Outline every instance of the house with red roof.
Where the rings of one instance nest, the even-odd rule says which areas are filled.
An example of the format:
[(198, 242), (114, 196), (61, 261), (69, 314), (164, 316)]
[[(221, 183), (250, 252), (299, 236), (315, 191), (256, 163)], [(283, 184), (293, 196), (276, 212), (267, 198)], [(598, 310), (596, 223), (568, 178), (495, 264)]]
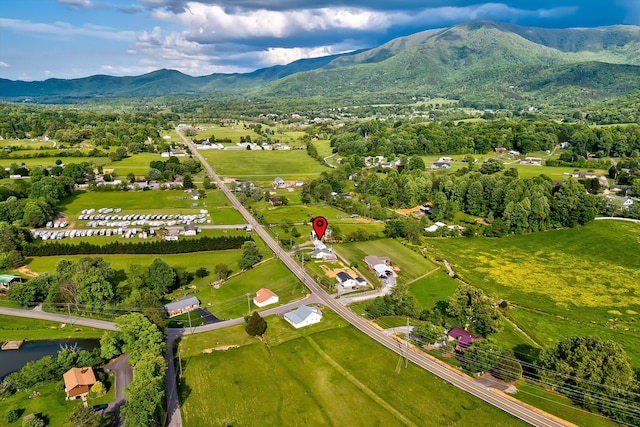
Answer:
[(256, 292), (256, 295), (253, 300), (254, 304), (258, 307), (262, 307), (279, 302), (279, 297), (275, 293), (268, 289), (262, 288)]
[(67, 396), (67, 400), (73, 400), (79, 397), (84, 398), (88, 395), (90, 389), (96, 382), (95, 376), (91, 367), (86, 367), (82, 368), (73, 368), (66, 372), (63, 376), (65, 387), (65, 391)]
[(456, 327), (450, 330), (447, 334), (449, 341), (456, 341), (455, 350), (463, 352), (472, 345), (474, 341), (478, 341), (482, 340), (482, 337), (477, 336), (469, 332), (462, 328)]

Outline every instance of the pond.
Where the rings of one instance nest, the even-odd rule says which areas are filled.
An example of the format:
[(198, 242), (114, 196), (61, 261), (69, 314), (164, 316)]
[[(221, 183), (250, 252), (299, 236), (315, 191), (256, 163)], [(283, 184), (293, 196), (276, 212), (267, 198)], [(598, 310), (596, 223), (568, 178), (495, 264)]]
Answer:
[(27, 362), (37, 360), (47, 355), (55, 356), (62, 346), (67, 345), (72, 346), (76, 344), (78, 348), (85, 350), (92, 350), (99, 347), (99, 340), (93, 339), (70, 339), (66, 340), (54, 340), (28, 341), (24, 343), (20, 350), (10, 350), (0, 351), (0, 380), (10, 373), (20, 370)]

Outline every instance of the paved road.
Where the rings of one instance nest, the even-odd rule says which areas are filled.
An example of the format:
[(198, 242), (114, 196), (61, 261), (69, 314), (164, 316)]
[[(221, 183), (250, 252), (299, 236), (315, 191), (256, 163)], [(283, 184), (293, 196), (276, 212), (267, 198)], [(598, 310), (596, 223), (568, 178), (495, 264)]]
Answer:
[(126, 401), (124, 390), (131, 382), (133, 378), (133, 369), (129, 362), (128, 355), (124, 354), (111, 361), (105, 368), (115, 373), (115, 381), (116, 393), (115, 400), (108, 404), (106, 412), (116, 414), (116, 426), (120, 426), (124, 425), (124, 420), (120, 419), (119, 416), (120, 410)]
[(640, 223), (640, 220), (631, 218), (617, 217), (596, 217), (595, 220), (611, 220), (624, 221), (636, 223)]
[(44, 312), (40, 309), (34, 310), (29, 310), (9, 308), (0, 308), (0, 314), (20, 317), (24, 317), (36, 319), (46, 320), (63, 323), (71, 325), (79, 325), (108, 330), (116, 330), (115, 324), (111, 322), (80, 317)]
[(203, 165), (209, 174), (235, 207), (273, 251), (285, 264), (321, 301), (354, 326), (386, 347), (399, 354), (403, 355), (409, 360), (459, 388), (535, 426), (554, 427), (564, 426), (550, 417), (543, 415), (505, 397), (492, 392), (467, 377), (437, 363), (421, 352), (406, 348), (374, 327), (370, 323), (336, 301), (321, 288), (277, 243), (236, 198), (198, 151), (194, 144), (182, 135), (176, 127), (176, 131)]

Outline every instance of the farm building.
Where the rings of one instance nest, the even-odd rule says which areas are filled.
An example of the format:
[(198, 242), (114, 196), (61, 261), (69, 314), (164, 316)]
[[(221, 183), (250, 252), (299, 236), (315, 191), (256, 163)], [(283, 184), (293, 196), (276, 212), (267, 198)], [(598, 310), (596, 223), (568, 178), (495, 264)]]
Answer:
[(1, 274), (0, 277), (0, 289), (9, 289), (11, 285), (15, 283), (19, 283), (23, 282), (23, 281), (22, 277), (9, 274)]
[(279, 297), (275, 293), (268, 289), (262, 288), (256, 292), (256, 295), (253, 299), (254, 304), (258, 307), (262, 307), (279, 302)]
[(63, 374), (63, 380), (64, 380), (66, 396), (67, 400), (73, 400), (79, 397), (84, 398), (88, 395), (91, 387), (97, 382), (93, 371), (91, 367), (85, 367), (83, 368), (73, 368)]
[(276, 177), (273, 182), (273, 185), (274, 189), (281, 188), (285, 188), (285, 181), (280, 177)]
[(277, 197), (270, 197), (269, 199), (269, 203), (273, 206), (281, 206), (283, 203), (281, 198)]
[(198, 228), (192, 225), (185, 225), (184, 228), (184, 235), (187, 236), (193, 236), (197, 235), (198, 231)]
[(435, 162), (431, 165), (431, 169), (450, 169), (451, 167), (450, 163), (442, 162)]
[(191, 311), (199, 308), (200, 301), (196, 297), (192, 296), (188, 296), (176, 301), (166, 304), (164, 307), (170, 317), (174, 316)]
[(316, 308), (303, 305), (296, 309), (284, 314), (284, 319), (297, 329), (306, 326), (321, 322), (322, 317), (322, 313)]
[(366, 264), (370, 271), (375, 272), (378, 277), (383, 278), (387, 276), (387, 275), (391, 275), (393, 271), (391, 265), (389, 257), (381, 257), (370, 255), (363, 258)]

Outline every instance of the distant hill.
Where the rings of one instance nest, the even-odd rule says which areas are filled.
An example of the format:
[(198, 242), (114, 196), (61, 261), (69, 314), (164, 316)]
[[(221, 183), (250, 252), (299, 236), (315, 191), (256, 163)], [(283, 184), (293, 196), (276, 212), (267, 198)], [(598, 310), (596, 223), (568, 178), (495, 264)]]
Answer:
[(52, 79), (40, 82), (25, 82), (0, 79), (0, 97), (7, 99), (25, 97), (41, 98), (52, 97), (111, 97), (248, 92), (257, 97), (351, 97), (365, 99), (369, 96), (441, 96), (461, 98), (470, 102), (501, 103), (513, 101), (576, 102), (587, 99), (604, 99), (640, 90), (640, 26), (617, 26), (594, 28), (548, 29), (477, 20), (447, 28), (429, 30), (393, 40), (374, 48), (347, 54), (300, 60), (286, 65), (266, 68), (243, 74), (215, 74), (199, 77), (192, 77), (173, 70), (160, 70), (140, 76), (116, 77), (101, 75), (72, 80)]

